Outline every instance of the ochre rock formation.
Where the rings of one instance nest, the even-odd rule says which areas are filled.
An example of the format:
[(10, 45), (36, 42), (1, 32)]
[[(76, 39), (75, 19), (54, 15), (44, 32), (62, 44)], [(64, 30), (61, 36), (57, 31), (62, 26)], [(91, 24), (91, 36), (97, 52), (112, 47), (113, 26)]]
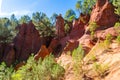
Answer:
[(40, 49), (37, 54), (36, 54), (34, 58), (35, 60), (39, 60), (39, 58), (40, 58), (44, 59), (46, 56), (50, 54), (48, 50), (45, 45), (42, 45)]
[[(74, 19), (73, 24), (70, 31), (67, 36), (61, 37), (59, 39), (59, 35), (57, 35), (57, 38), (52, 40), (52, 41), (49, 47), (48, 48), (49, 52), (51, 52), (55, 54), (58, 54), (59, 52), (68, 51), (70, 50), (71, 51), (78, 46), (79, 42), (77, 40), (83, 36), (85, 31), (84, 25), (85, 26), (89, 20), (89, 16), (84, 15), (80, 15), (82, 16), (77, 20), (75, 20)], [(61, 23), (63, 27), (64, 27), (63, 23), (64, 24), (64, 20), (60, 21), (63, 22)], [(56, 24), (59, 24), (58, 23), (56, 20)], [(60, 16), (59, 16), (60, 18), (62, 17)], [(56, 25), (56, 26), (57, 27), (59, 26)], [(62, 31), (64, 31), (63, 29)]]
[(84, 23), (81, 19), (81, 18), (77, 20), (74, 20), (73, 23), (73, 27), (71, 31), (69, 37), (70, 35), (70, 39), (78, 39), (83, 36), (83, 35), (85, 31), (85, 27), (84, 29), (85, 24)]
[(70, 40), (69, 41), (65, 48), (64, 47), (64, 52), (72, 51), (79, 46), (79, 42), (78, 41)]
[(111, 4), (113, 3), (111, 3), (107, 0), (97, 0), (97, 2), (93, 9), (91, 13), (90, 20), (90, 22), (96, 22), (100, 27), (100, 29), (103, 29), (114, 26), (114, 25), (116, 22), (117, 20), (118, 22), (118, 16), (114, 13), (114, 9), (115, 7)]
[(117, 31), (114, 27), (110, 27), (112, 28), (109, 28), (105, 30), (100, 30), (95, 32), (95, 37), (102, 40), (105, 40), (107, 35), (109, 34), (114, 38), (118, 36), (119, 35)]
[(8, 65), (6, 66), (10, 66), (15, 60), (15, 53), (14, 46), (11, 42), (11, 44), (2, 44), (0, 48), (0, 62), (4, 62), (3, 61)]
[(20, 61), (26, 60), (31, 54), (32, 53), (36, 54), (39, 50), (41, 46), (41, 39), (39, 33), (35, 28), (32, 22), (31, 22), (27, 24), (25, 23), (21, 25), (20, 25), (17, 27), (19, 32), (18, 33), (14, 40), (15, 47), (16, 53), (16, 59)]
[(48, 48), (49, 53), (52, 53), (57, 46), (59, 41), (56, 39), (52, 39), (52, 40)]
[(59, 39), (64, 38), (62, 37), (66, 37), (65, 36), (64, 24), (64, 20), (61, 15), (57, 16), (56, 21), (56, 34), (58, 38)]

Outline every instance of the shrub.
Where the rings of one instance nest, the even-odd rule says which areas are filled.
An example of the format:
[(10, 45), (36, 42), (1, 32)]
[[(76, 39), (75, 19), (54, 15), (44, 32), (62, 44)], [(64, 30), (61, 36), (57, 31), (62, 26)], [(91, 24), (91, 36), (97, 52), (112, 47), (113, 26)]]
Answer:
[(42, 62), (42, 59), (39, 59), (37, 62), (35, 61), (33, 56), (30, 57), (27, 61), (26, 65), (22, 67), (12, 75), (12, 79), (15, 80), (61, 80), (62, 76), (63, 78), (64, 72), (65, 72), (63, 67), (62, 67), (54, 61), (54, 58), (51, 54), (50, 56), (47, 56)]
[(120, 1), (120, 0), (113, 0), (113, 2), (112, 2), (115, 7), (116, 7), (115, 12), (117, 14), (120, 16), (120, 3), (119, 5)]
[(68, 24), (65, 24), (65, 28), (64, 26), (65, 30), (65, 33), (68, 34), (70, 30), (70, 28)]
[(89, 27), (89, 29), (91, 33), (91, 36), (93, 39), (95, 31), (98, 27), (97, 23), (95, 22), (90, 22)]
[(84, 64), (83, 60), (84, 54), (84, 49), (83, 51), (82, 46), (77, 47), (79, 48), (73, 50), (72, 54), (73, 62), (73, 68), (74, 72), (75, 80), (79, 80), (83, 79), (83, 77), (85, 73), (83, 69)]
[(117, 36), (116, 40), (120, 45), (120, 34), (119, 36)]
[(108, 64), (100, 64), (95, 62), (93, 65), (93, 69), (94, 69), (98, 76), (99, 77), (101, 78), (107, 75), (109, 69)]
[(12, 67), (7, 67), (5, 63), (3, 61), (0, 66), (0, 80), (11, 80), (11, 76), (13, 72), (13, 67), (11, 66)]
[(111, 34), (107, 34), (106, 37), (105, 41), (104, 42), (105, 45), (110, 45), (112, 38), (113, 38)]

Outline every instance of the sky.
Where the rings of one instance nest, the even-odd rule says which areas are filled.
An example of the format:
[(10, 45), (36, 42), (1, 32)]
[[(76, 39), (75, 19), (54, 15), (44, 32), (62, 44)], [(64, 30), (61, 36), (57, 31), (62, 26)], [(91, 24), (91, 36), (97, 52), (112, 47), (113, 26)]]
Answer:
[(0, 0), (0, 17), (10, 17), (11, 14), (16, 14), (14, 15), (18, 18), (23, 15), (27, 15), (31, 16), (33, 12), (42, 12), (46, 13), (46, 14), (49, 18), (53, 13), (62, 14), (63, 18), (65, 14), (65, 13), (68, 9), (72, 9), (75, 10), (75, 11), (77, 15), (77, 11), (75, 9), (75, 5), (78, 0)]

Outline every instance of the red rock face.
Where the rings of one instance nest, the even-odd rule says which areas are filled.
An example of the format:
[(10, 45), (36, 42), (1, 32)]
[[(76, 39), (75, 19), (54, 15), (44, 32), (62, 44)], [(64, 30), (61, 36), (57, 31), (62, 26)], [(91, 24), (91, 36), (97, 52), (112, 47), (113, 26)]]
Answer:
[(57, 46), (59, 41), (57, 39), (53, 39), (50, 44), (48, 48), (49, 53), (53, 52), (56, 47)]
[(70, 39), (78, 39), (83, 36), (83, 35), (85, 31), (84, 25), (86, 25), (80, 20), (75, 20), (73, 23), (73, 27), (71, 31), (69, 37), (70, 35)]
[(59, 39), (64, 38), (62, 37), (66, 37), (65, 36), (64, 23), (64, 20), (60, 14), (58, 17), (57, 15), (56, 22), (56, 34)]
[[(48, 49), (49, 51), (55, 53), (53, 54), (58, 54), (59, 52), (68, 51), (70, 50), (71, 51), (78, 46), (79, 42), (77, 40), (82, 37), (85, 31), (84, 25), (86, 24), (89, 19), (90, 18), (85, 15), (82, 15), (80, 19), (74, 21), (71, 29), (67, 36), (65, 36), (59, 37), (62, 35), (56, 35), (58, 36), (57, 39), (53, 39)], [(60, 17), (61, 18), (59, 15), (58, 20), (58, 22), (55, 23), (58, 24), (58, 23), (62, 26), (64, 27), (63, 22), (64, 24), (64, 20), (62, 18), (61, 21), (62, 23), (59, 22), (59, 18)], [(61, 30), (61, 33), (65, 31), (63, 30), (65, 29)], [(58, 25), (55, 26), (57, 27), (56, 30), (58, 27)], [(74, 42), (71, 42), (72, 41)]]
[(64, 52), (72, 51), (79, 46), (79, 42), (77, 41), (71, 41), (73, 40), (69, 41), (65, 48), (64, 47)]
[[(8, 66), (10, 66), (14, 61), (15, 63), (15, 51), (13, 47), (13, 45), (11, 45), (7, 48), (9, 49), (5, 48), (8, 49), (4, 52), (8, 54), (6, 56), (5, 55), (3, 59)], [(6, 51), (7, 51), (8, 52), (6, 52)]]
[(90, 19), (90, 22), (96, 22), (100, 27), (101, 25), (100, 29), (103, 29), (108, 28), (114, 26), (114, 25), (116, 22), (117, 20), (118, 22), (118, 17), (114, 12), (114, 7), (110, 2), (109, 4), (108, 0), (97, 0), (97, 2), (95, 6), (92, 11)]
[(16, 36), (14, 41), (16, 53), (16, 59), (22, 61), (22, 60), (26, 60), (31, 54), (32, 53), (36, 54), (39, 50), (41, 46), (41, 39), (39, 33), (35, 28), (32, 22), (28, 23), (30, 24), (23, 24), (19, 26), (18, 27), (19, 32), (18, 32), (17, 36)]
[(100, 39), (105, 40), (107, 35), (109, 34), (112, 35), (113, 38), (119, 35), (117, 31), (114, 27), (112, 27), (105, 30), (102, 30), (96, 31), (95, 36), (96, 37)]
[(50, 54), (48, 50), (45, 45), (42, 45), (40, 49), (37, 54), (36, 54), (34, 58), (35, 60), (39, 60), (39, 58), (40, 58), (44, 59), (46, 56)]
[[(10, 66), (15, 61), (15, 50), (14, 50), (14, 45), (13, 44), (2, 44), (0, 48), (0, 51), (2, 51), (0, 52), (1, 55), (0, 55), (0, 59), (1, 61), (0, 62), (3, 62), (4, 61), (7, 64), (7, 66)], [(2, 53), (1, 52), (2, 52)]]

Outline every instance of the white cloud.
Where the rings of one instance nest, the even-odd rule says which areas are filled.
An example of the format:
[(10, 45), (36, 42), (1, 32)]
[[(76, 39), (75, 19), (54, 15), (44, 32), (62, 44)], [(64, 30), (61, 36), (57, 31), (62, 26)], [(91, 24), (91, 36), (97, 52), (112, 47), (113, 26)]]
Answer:
[(7, 12), (2, 12), (1, 10), (0, 15), (0, 17), (9, 17), (13, 14), (15, 14), (16, 17), (19, 17), (24, 15), (28, 15), (32, 12), (28, 10), (18, 10), (20, 11)]
[(13, 14), (15, 14), (16, 17), (21, 17), (19, 16), (27, 15), (31, 14), (31, 11), (29, 10), (19, 10), (15, 11), (7, 12), (2, 11), (2, 0), (0, 0), (0, 17), (9, 17)]

